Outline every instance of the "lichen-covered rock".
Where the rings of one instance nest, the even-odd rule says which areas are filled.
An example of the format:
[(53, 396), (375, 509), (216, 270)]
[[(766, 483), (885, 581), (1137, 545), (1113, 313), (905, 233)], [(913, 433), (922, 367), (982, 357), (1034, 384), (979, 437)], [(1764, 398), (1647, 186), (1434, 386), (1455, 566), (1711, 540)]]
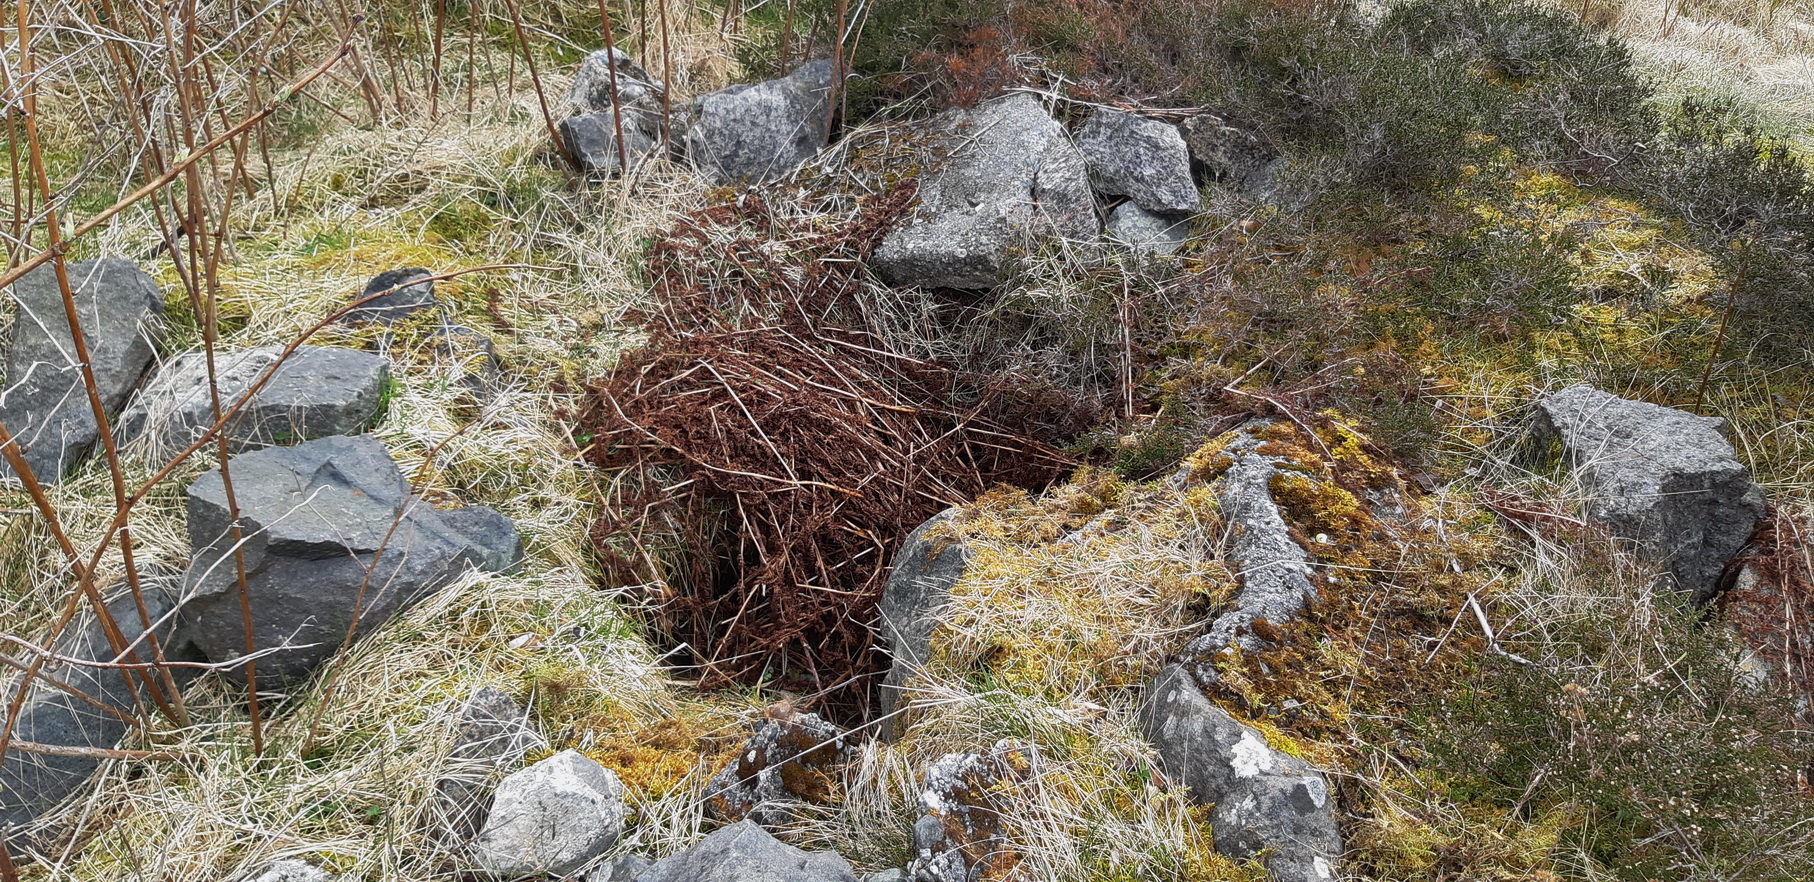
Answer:
[(709, 180), (715, 184), (762, 183), (781, 179), (824, 147), (829, 134), (835, 73), (832, 61), (822, 60), (806, 63), (783, 78), (752, 84), (736, 85), (696, 98), (690, 106), (684, 139), (687, 158)]
[[(369, 632), (470, 568), (495, 568), (516, 552), (516, 530), (506, 517), (475, 511), (443, 513), (410, 494), (408, 484), (380, 442), (369, 436), (336, 436), (289, 447), (276, 447), (239, 454), (229, 461), (243, 541), (239, 544), (250, 594), (254, 643), (261, 650), (286, 647), (258, 659), (259, 689), (284, 691), (300, 684), (348, 638)], [(212, 661), (229, 662), (243, 655), (246, 647), (230, 507), (219, 469), (201, 475), (188, 489), (188, 530), (195, 553), (184, 583), (183, 618), (188, 634)], [(244, 682), (244, 667), (235, 667), (228, 675)]]
[(1101, 225), (1082, 156), (1063, 129), (1032, 96), (1017, 93), (970, 108), (947, 111), (930, 124), (918, 206), (899, 221), (871, 258), (871, 267), (889, 284), (988, 290), (1003, 281), (1012, 249), (1052, 237), (1078, 243), (1095, 243), (1101, 234)]
[(734, 759), (709, 780), (707, 810), (718, 820), (732, 822), (749, 819), (764, 826), (776, 826), (791, 820), (795, 803), (825, 803), (830, 796), (836, 767), (850, 758), (856, 748), (843, 731), (810, 713), (788, 710), (773, 713), (762, 721)]
[(462, 706), (454, 727), (454, 738), (441, 774), (435, 785), (436, 794), (431, 810), (435, 830), (446, 839), (465, 840), (480, 831), (492, 801), (487, 779), (497, 770), (519, 764), (529, 751), (546, 748), (546, 742), (530, 727), (525, 710), (501, 690), (488, 686), (476, 690)]
[(389, 325), (411, 317), (422, 311), (436, 308), (435, 285), (430, 271), (421, 267), (410, 267), (386, 271), (372, 278), (362, 290), (353, 307), (340, 320), (347, 323), (372, 322)]
[[(389, 375), (389, 361), (382, 356), (352, 349), (302, 345), (279, 364), (284, 347), (261, 347), (233, 352), (217, 352), (215, 358), (215, 385), (223, 413), (236, 405), (267, 370), (272, 375), (222, 429), (233, 452), (363, 431), (376, 418)], [(158, 370), (118, 421), (117, 435), (129, 451), (149, 462), (161, 463), (193, 444), (215, 421), (214, 401), (210, 393), (206, 352), (189, 352), (172, 359)]]
[(1150, 687), (1141, 711), (1144, 733), (1157, 750), (1159, 765), (1166, 775), (1188, 787), (1195, 802), (1215, 805), (1210, 818), (1218, 852), (1238, 860), (1263, 859), (1274, 882), (1329, 882), (1339, 877), (1339, 860), (1345, 848), (1335, 813), (1335, 800), (1323, 776), (1305, 762), (1271, 748), (1260, 733), (1239, 723), (1205, 696), (1198, 683), (1184, 667), (1177, 665), (1166, 667)]
[(1538, 403), (1531, 425), (1533, 437), (1544, 447), (1555, 447), (1589, 491), (1589, 517), (1607, 525), (1615, 535), (1632, 540), (1643, 554), (1665, 566), (1673, 586), (1702, 603), (1714, 596), (1727, 563), (1746, 545), (1765, 512), (1765, 497), (1722, 433), (1723, 421), (1649, 403), (1621, 398), (1582, 384), (1549, 395)]
[(1190, 231), (1189, 219), (1185, 217), (1155, 214), (1130, 201), (1118, 206), (1111, 214), (1106, 228), (1109, 236), (1138, 252), (1166, 255), (1173, 254), (1182, 246)]
[(1008, 815), (1019, 786), (1035, 773), (1039, 756), (1031, 744), (1003, 740), (987, 751), (946, 754), (927, 769), (919, 796), (923, 813), (914, 826), (915, 856), (904, 872), (909, 882), (968, 882), (975, 879), (1006, 878), (1020, 861), (1020, 855), (1011, 848)]
[(1203, 178), (1253, 189), (1262, 189), (1277, 158), (1276, 154), (1261, 137), (1251, 131), (1230, 124), (1225, 120), (1212, 115), (1199, 115), (1185, 120), (1179, 127), (1194, 168)]
[(634, 127), (646, 132), (657, 132), (661, 115), (662, 82), (652, 76), (622, 48), (594, 50), (582, 60), (563, 101), (568, 111), (575, 114), (610, 114), (614, 107), (622, 107), (626, 128)]
[[(55, 267), (46, 263), (17, 280), (10, 289), (17, 311), (5, 360), (5, 390), (0, 396), (0, 420), (21, 447), (23, 458), (41, 484), (57, 483), (99, 440), (99, 425), (86, 391)], [(161, 292), (149, 276), (125, 259), (108, 258), (67, 264), (66, 269), (102, 409), (109, 417), (116, 415), (152, 363), (164, 326), (164, 305)], [(14, 476), (11, 466), (0, 459), (0, 478)]]
[(882, 735), (889, 738), (897, 729), (891, 716), (900, 706), (904, 684), (930, 659), (930, 640), (942, 610), (948, 605), (950, 593), (964, 573), (969, 557), (963, 544), (942, 535), (941, 528), (955, 517), (957, 509), (948, 509), (919, 526), (910, 534), (897, 553), (878, 606), (878, 634), (891, 656), (892, 662), (878, 693), (878, 718), (883, 718)]
[(1192, 177), (1190, 155), (1177, 125), (1108, 108), (1096, 108), (1078, 137), (1077, 146), (1087, 163), (1090, 178), (1099, 192), (1127, 197), (1143, 209), (1158, 214), (1187, 214), (1201, 209), (1201, 199)]
[(250, 882), (335, 882), (339, 877), (304, 861), (289, 859), (272, 862), (264, 872), (250, 880)]
[(1257, 649), (1264, 643), (1252, 626), (1260, 618), (1273, 625), (1282, 625), (1297, 617), (1306, 605), (1316, 598), (1309, 555), (1293, 537), (1271, 489), (1283, 458), (1260, 452), (1264, 445), (1257, 426), (1248, 426), (1226, 444), (1219, 455), (1227, 462), (1212, 486), (1224, 517), (1234, 528), (1229, 558), (1241, 583), (1232, 608), (1218, 615), (1204, 634), (1189, 643), (1183, 653), (1199, 676), (1209, 683), (1215, 680), (1214, 658), (1229, 648)]
[(635, 882), (858, 882), (847, 861), (832, 852), (806, 852), (781, 842), (755, 823), (747, 820), (719, 828), (685, 851), (657, 862), (635, 878)]
[(586, 876), (585, 882), (632, 882), (654, 865), (654, 860), (642, 855), (633, 854), (618, 857), (598, 866)]
[(494, 876), (510, 880), (542, 872), (562, 876), (573, 873), (608, 850), (621, 837), (628, 810), (623, 800), (624, 787), (614, 773), (575, 750), (565, 750), (508, 776), (498, 785), (489, 817), (468, 850), (474, 868)]
[[(146, 629), (131, 594), (117, 593), (107, 607), (123, 638), (122, 648), (137, 646), (124, 658), (113, 646), (95, 615), (83, 614), (51, 647), (57, 658), (47, 661), (40, 671), (46, 676), (75, 688), (109, 707), (131, 715), (136, 711), (135, 692), (146, 708), (156, 708), (138, 677), (130, 684), (120, 669), (90, 667), (57, 660), (66, 658), (100, 662), (124, 661), (151, 662), (151, 648), (140, 640)], [(15, 746), (0, 759), (0, 830), (27, 825), (83, 786), (102, 761), (87, 757), (59, 756), (25, 751)], [(12, 729), (17, 740), (59, 746), (106, 749), (115, 747), (127, 731), (126, 722), (41, 679), (27, 695)], [(175, 605), (166, 579), (141, 580), (146, 612), (153, 624), (152, 633), (170, 658), (193, 659), (178, 643), (166, 618)], [(17, 677), (4, 677), (0, 683), (9, 697), (17, 692)], [(177, 669), (177, 685), (185, 683), (194, 670)], [(7, 721), (0, 708), (0, 726)]]

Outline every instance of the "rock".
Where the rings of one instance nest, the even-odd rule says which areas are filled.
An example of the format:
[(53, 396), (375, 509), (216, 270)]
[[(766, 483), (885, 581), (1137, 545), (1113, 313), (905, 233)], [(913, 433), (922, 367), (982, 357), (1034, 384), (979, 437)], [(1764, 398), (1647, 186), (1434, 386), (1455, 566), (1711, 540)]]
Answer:
[(487, 572), (506, 573), (513, 571), (523, 559), (524, 552), (519, 531), (511, 519), (487, 506), (475, 505), (435, 512), (441, 521), (464, 539), (477, 567)]
[(488, 819), (469, 849), (474, 867), (493, 876), (510, 879), (540, 873), (563, 876), (574, 872), (613, 846), (622, 834), (627, 813), (623, 786), (615, 774), (576, 750), (565, 750), (508, 776), (498, 786)]
[(497, 770), (520, 764), (528, 751), (547, 748), (547, 744), (529, 725), (526, 711), (501, 690), (488, 686), (476, 690), (462, 707), (444, 769), (436, 784), (436, 794), (431, 808), (439, 832), (447, 839), (464, 840), (474, 836), (482, 827), (491, 802), (487, 778)]
[(648, 857), (633, 854), (624, 856), (611, 860), (596, 868), (586, 876), (586, 882), (631, 882), (654, 865), (654, 861)]
[(1166, 255), (1176, 252), (1190, 234), (1189, 218), (1155, 214), (1130, 201), (1119, 206), (1111, 213), (1107, 226), (1107, 232), (1110, 237), (1131, 247), (1133, 251)]
[[(251, 600), (255, 645), (261, 649), (288, 646), (257, 661), (260, 690), (286, 691), (297, 686), (349, 636), (367, 633), (471, 567), (492, 567), (504, 559), (508, 528), (502, 517), (482, 509), (451, 517), (409, 494), (409, 486), (380, 442), (368, 436), (335, 436), (288, 447), (275, 447), (238, 454), (229, 461), (244, 539), (241, 548)], [(226, 662), (243, 655), (245, 644), (229, 509), (219, 469), (204, 474), (187, 488), (188, 530), (195, 553), (184, 583), (183, 619), (197, 645), (214, 662)], [(228, 675), (244, 682), (244, 668), (233, 668)]]
[(1032, 96), (1017, 93), (968, 109), (948, 110), (932, 123), (916, 207), (888, 234), (870, 260), (874, 271), (889, 284), (986, 290), (1002, 282), (1014, 248), (1051, 236), (1075, 242), (1095, 242), (1102, 231), (1082, 157), (1065, 131)]
[[(930, 659), (930, 639), (951, 592), (964, 573), (969, 558), (963, 544), (937, 534), (959, 514), (955, 507), (938, 514), (912, 531), (898, 552), (878, 606), (878, 635), (893, 659), (879, 692), (877, 718), (884, 718), (898, 709), (905, 683)], [(898, 731), (893, 719), (883, 719), (881, 733), (889, 739)]]
[(708, 813), (720, 820), (730, 822), (750, 819), (763, 826), (779, 826), (793, 819), (792, 807), (799, 802), (824, 803), (830, 798), (836, 767), (853, 756), (856, 746), (845, 738), (845, 732), (810, 713), (790, 711), (772, 714), (761, 722), (735, 758), (708, 782)]
[(871, 874), (865, 878), (863, 882), (906, 882), (906, 877), (904, 871), (898, 868), (891, 868)]
[(1558, 449), (1562, 460), (1573, 468), (1590, 494), (1589, 516), (1636, 545), (1640, 553), (1666, 567), (1668, 581), (1700, 603), (1714, 596), (1726, 564), (1745, 546), (1765, 512), (1765, 497), (1723, 435), (1723, 420), (1615, 396), (1581, 384), (1552, 394), (1539, 401), (1531, 423), (1533, 438), (1544, 447)]
[(340, 322), (376, 322), (389, 325), (410, 317), (423, 310), (432, 309), (437, 306), (431, 272), (421, 266), (386, 271), (370, 280), (354, 302), (359, 303), (340, 318)]
[[(623, 109), (626, 130), (633, 128), (651, 135), (658, 134), (661, 119), (663, 84), (653, 77), (620, 48), (596, 50), (583, 59), (565, 96), (565, 105), (574, 114), (610, 114), (615, 106)], [(616, 68), (616, 89), (614, 98), (612, 78), (613, 60)]]
[[(224, 429), (233, 452), (363, 431), (377, 418), (389, 372), (389, 360), (375, 354), (345, 348), (304, 345), (298, 347)], [(162, 365), (119, 419), (117, 435), (125, 447), (148, 462), (161, 463), (190, 446), (215, 422), (205, 352), (188, 352)], [(231, 409), (282, 356), (283, 347), (261, 347), (215, 355), (217, 386), (222, 412)]]
[[(99, 429), (84, 385), (54, 266), (47, 264), (24, 275), (10, 289), (18, 308), (5, 361), (6, 392), (0, 398), (0, 420), (19, 442), (24, 460), (42, 484), (56, 483), (99, 439)], [(73, 292), (102, 408), (109, 417), (116, 415), (151, 364), (164, 327), (164, 305), (161, 292), (151, 278), (128, 261), (116, 257), (68, 264), (66, 271)], [(0, 478), (13, 476), (11, 466), (0, 460)]]
[[(101, 760), (27, 752), (14, 746), (0, 760), (0, 829), (27, 825), (87, 784)], [(22, 706), (14, 730), (15, 739), (42, 744), (109, 749), (115, 747), (127, 732), (127, 722), (41, 679), (35, 683)], [(117, 653), (98, 620), (91, 612), (76, 620), (50, 648), (59, 656), (86, 660), (149, 662), (154, 657), (143, 637), (146, 629), (131, 595), (116, 591), (107, 606), (130, 654)], [(50, 660), (41, 669), (44, 676), (74, 687), (110, 708), (135, 716), (138, 709), (135, 693), (148, 711), (155, 712), (156, 706), (138, 677), (130, 684), (121, 670), (88, 667)], [(176, 604), (167, 579), (140, 578), (146, 612), (153, 623), (152, 634), (170, 659), (193, 660), (194, 656), (183, 647), (167, 619)], [(9, 699), (17, 693), (17, 677), (0, 680)], [(176, 683), (180, 687), (194, 675), (177, 669)], [(0, 724), (6, 720), (0, 708)]]
[(303, 861), (288, 859), (275, 861), (260, 875), (251, 880), (251, 882), (335, 882), (338, 877)]
[(828, 852), (806, 852), (781, 842), (752, 821), (745, 820), (716, 830), (685, 851), (657, 862), (636, 878), (634, 882), (857, 882), (849, 864), (840, 855)]
[(625, 121), (623, 131), (627, 160), (620, 160), (617, 144), (617, 122), (609, 112), (584, 114), (566, 118), (557, 123), (557, 129), (569, 156), (581, 170), (591, 176), (601, 178), (614, 176), (639, 166), (646, 157), (656, 150), (657, 141), (645, 128), (630, 121)]
[(834, 79), (833, 63), (827, 59), (804, 64), (784, 78), (753, 84), (735, 85), (697, 98), (692, 102), (684, 139), (686, 154), (694, 166), (713, 184), (764, 183), (783, 178), (804, 161), (813, 157), (826, 144), (830, 125)]
[(1264, 643), (1251, 627), (1257, 618), (1281, 626), (1293, 619), (1317, 596), (1310, 579), (1312, 571), (1308, 553), (1293, 538), (1270, 488), (1283, 458), (1260, 453), (1259, 426), (1247, 426), (1222, 449), (1230, 463), (1213, 486), (1225, 520), (1236, 527), (1229, 555), (1241, 584), (1232, 609), (1217, 616), (1206, 632), (1189, 643), (1183, 655), (1192, 661), (1198, 678), (1211, 683), (1216, 678), (1214, 656), (1235, 645), (1252, 651)]
[(1251, 189), (1263, 189), (1277, 158), (1276, 154), (1259, 135), (1248, 130), (1230, 125), (1224, 119), (1211, 115), (1200, 115), (1184, 121), (1179, 127), (1195, 170), (1206, 180), (1220, 181)]
[(1274, 882), (1326, 882), (1337, 878), (1344, 845), (1335, 814), (1335, 802), (1324, 777), (1305, 762), (1271, 748), (1260, 733), (1239, 723), (1207, 698), (1191, 675), (1180, 665), (1167, 666), (1149, 688), (1140, 716), (1145, 733), (1157, 750), (1159, 765), (1166, 775), (1188, 787), (1195, 803), (1215, 805), (1210, 819), (1218, 852), (1237, 860), (1263, 859)]
[(920, 800), (923, 813), (914, 826), (915, 856), (903, 875), (911, 882), (967, 882), (974, 879), (1007, 878), (1021, 858), (1010, 848), (1007, 816), (1020, 785), (1034, 773), (1038, 757), (1032, 745), (1003, 740), (987, 751), (947, 754), (928, 768), (922, 783)]
[(1108, 108), (1096, 108), (1078, 138), (1077, 147), (1085, 159), (1091, 180), (1099, 192), (1127, 197), (1146, 211), (1161, 214), (1187, 214), (1201, 209), (1201, 199), (1191, 175), (1190, 155), (1177, 125)]

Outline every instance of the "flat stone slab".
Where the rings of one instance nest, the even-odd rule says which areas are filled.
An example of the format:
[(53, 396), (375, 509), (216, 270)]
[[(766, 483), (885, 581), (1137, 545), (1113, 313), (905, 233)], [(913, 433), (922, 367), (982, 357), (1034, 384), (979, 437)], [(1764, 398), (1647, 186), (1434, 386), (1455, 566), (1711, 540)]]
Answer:
[(925, 166), (918, 192), (919, 204), (890, 231), (870, 260), (872, 269), (888, 284), (987, 290), (1001, 283), (1010, 267), (1012, 250), (1055, 238), (1094, 245), (1102, 231), (1083, 158), (1064, 129), (1033, 97), (1018, 93), (981, 104), (973, 109), (956, 109), (943, 113), (928, 125)]
[[(260, 691), (286, 691), (299, 686), (349, 638), (366, 634), (472, 567), (495, 570), (513, 564), (521, 549), (515, 528), (507, 518), (478, 506), (443, 512), (410, 495), (408, 484), (380, 442), (369, 436), (335, 436), (288, 447), (273, 447), (240, 454), (228, 460), (243, 539), (236, 548), (243, 561), (252, 612), (254, 644), (260, 650), (286, 647), (257, 660)], [(183, 616), (188, 633), (210, 660), (229, 663), (247, 650), (230, 509), (221, 472), (215, 468), (188, 487), (188, 530), (195, 553), (184, 582)], [(244, 683), (244, 667), (233, 667), (226, 675)]]
[(1167, 255), (1175, 253), (1184, 243), (1191, 231), (1188, 217), (1156, 214), (1143, 208), (1135, 202), (1129, 201), (1119, 206), (1111, 213), (1107, 226), (1108, 236), (1140, 253)]
[(436, 309), (435, 284), (431, 279), (432, 274), (427, 268), (409, 267), (384, 272), (372, 278), (362, 290), (355, 302), (359, 303), (340, 319), (344, 323), (375, 322), (388, 325), (410, 318), (421, 311)]
[(1572, 468), (1589, 491), (1588, 516), (1608, 526), (1615, 535), (1631, 540), (1645, 557), (1663, 564), (1674, 587), (1701, 603), (1713, 598), (1727, 563), (1745, 546), (1765, 512), (1765, 497), (1723, 434), (1724, 420), (1624, 398), (1584, 385), (1575, 385), (1539, 400), (1530, 424), (1533, 438)]
[[(21, 277), (9, 290), (18, 308), (5, 361), (5, 391), (0, 396), (0, 418), (22, 448), (24, 460), (41, 483), (57, 483), (99, 440), (99, 426), (85, 388), (55, 267), (47, 264)], [(153, 361), (165, 318), (162, 294), (152, 278), (125, 259), (107, 258), (68, 264), (66, 268), (103, 412), (115, 416)], [(0, 459), (0, 477), (12, 477), (12, 468)]]
[[(379, 355), (345, 348), (302, 345), (280, 364), (283, 347), (265, 347), (215, 354), (216, 386), (222, 411), (230, 410), (264, 373), (272, 375), (223, 429), (233, 452), (364, 431), (376, 418), (390, 373), (388, 360)], [(209, 390), (206, 353), (190, 351), (171, 360), (161, 367), (119, 419), (118, 435), (124, 446), (147, 461), (161, 463), (190, 446), (215, 422), (214, 402)]]
[(687, 158), (712, 184), (763, 183), (783, 178), (825, 146), (829, 134), (835, 73), (831, 60), (819, 60), (802, 65), (783, 78), (752, 84), (735, 85), (697, 98), (692, 102), (684, 141)]

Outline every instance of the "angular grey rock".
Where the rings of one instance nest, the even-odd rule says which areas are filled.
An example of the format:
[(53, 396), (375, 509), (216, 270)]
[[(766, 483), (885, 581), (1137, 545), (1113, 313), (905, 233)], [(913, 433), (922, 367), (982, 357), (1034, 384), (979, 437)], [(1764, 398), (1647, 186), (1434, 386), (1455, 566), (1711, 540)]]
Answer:
[(1085, 158), (1091, 180), (1099, 192), (1128, 197), (1147, 211), (1160, 214), (1187, 214), (1201, 209), (1201, 199), (1192, 177), (1189, 151), (1177, 125), (1108, 108), (1096, 108), (1078, 137), (1077, 148)]
[(1221, 181), (1250, 189), (1262, 189), (1278, 156), (1263, 139), (1251, 131), (1231, 125), (1227, 121), (1212, 115), (1200, 115), (1184, 121), (1179, 127), (1195, 170), (1207, 180)]
[[(0, 829), (27, 825), (81, 788), (89, 780), (102, 761), (90, 758), (31, 753), (14, 748), (0, 760)], [(114, 748), (127, 732), (126, 722), (41, 678), (29, 692), (14, 728), (14, 738), (35, 743), (77, 747)], [(89, 612), (75, 621), (51, 647), (58, 656), (94, 661), (151, 661), (154, 657), (136, 601), (128, 594), (118, 594), (107, 604), (111, 616), (118, 626), (129, 654), (116, 653), (98, 619)], [(52, 660), (42, 667), (43, 676), (68, 685), (129, 716), (136, 713), (135, 692), (152, 713), (156, 708), (138, 677), (136, 690), (121, 670), (88, 667)], [(170, 614), (176, 604), (166, 579), (141, 578), (146, 613), (152, 623), (151, 635), (171, 659), (194, 660), (174, 635)], [(0, 678), (8, 697), (17, 691), (17, 677)], [(193, 675), (175, 677), (179, 689)]]
[(501, 690), (488, 686), (475, 690), (461, 709), (446, 763), (435, 787), (436, 793), (431, 810), (437, 834), (448, 840), (461, 841), (477, 835), (492, 804), (488, 778), (499, 769), (519, 765), (528, 752), (548, 746), (529, 724), (525, 710)]
[(576, 115), (557, 122), (557, 130), (569, 155), (582, 171), (593, 177), (606, 178), (637, 168), (646, 157), (656, 150), (656, 139), (642, 126), (628, 120), (624, 122), (625, 159), (620, 160), (617, 142), (617, 122), (609, 112)]
[(475, 869), (506, 880), (539, 873), (563, 876), (574, 872), (609, 849), (621, 837), (628, 810), (623, 800), (624, 787), (614, 773), (575, 750), (565, 750), (508, 776), (499, 784), (486, 824), (470, 845), (469, 854)]
[(524, 551), (519, 532), (511, 519), (485, 505), (471, 505), (459, 508), (435, 511), (441, 522), (464, 540), (476, 566), (486, 572), (507, 573), (512, 571), (523, 561)]
[(765, 827), (782, 825), (793, 819), (795, 806), (803, 802), (824, 802), (829, 795), (837, 766), (853, 757), (857, 745), (842, 730), (811, 713), (789, 712), (765, 717), (737, 755), (709, 781), (707, 811), (716, 819), (731, 822), (749, 819)]
[(1094, 244), (1102, 231), (1083, 158), (1065, 131), (1032, 96), (1017, 93), (968, 109), (949, 110), (933, 121), (918, 195), (919, 205), (890, 232), (871, 258), (871, 266), (888, 284), (985, 290), (1003, 282), (1013, 249), (1049, 237)]
[(1035, 773), (1039, 755), (1032, 745), (1003, 739), (990, 750), (947, 754), (931, 765), (923, 777), (920, 796), (922, 814), (914, 826), (915, 856), (903, 873), (910, 882), (968, 882), (975, 879), (999, 878), (1016, 858), (1009, 849), (1012, 802), (1022, 783)]
[(1111, 213), (1107, 226), (1107, 235), (1138, 252), (1168, 255), (1176, 252), (1184, 243), (1190, 232), (1189, 218), (1155, 214), (1130, 201), (1119, 206)]
[[(931, 636), (952, 590), (963, 575), (969, 558), (965, 545), (935, 535), (958, 514), (954, 507), (935, 516), (912, 531), (897, 553), (878, 606), (878, 628), (880, 640), (889, 650), (893, 661), (879, 691), (877, 717), (886, 717), (898, 709), (904, 685), (929, 660)], [(890, 739), (898, 730), (892, 718), (882, 720), (881, 735)]]
[[(567, 107), (574, 114), (610, 114), (614, 107), (622, 107), (626, 129), (633, 128), (652, 134), (659, 131), (663, 84), (652, 76), (619, 47), (611, 50), (597, 49), (582, 60), (564, 100)], [(615, 98), (612, 88), (612, 73), (613, 59), (616, 67), (616, 87)]]
[[(99, 440), (99, 429), (83, 382), (55, 268), (48, 264), (26, 274), (10, 287), (18, 308), (5, 361), (5, 391), (0, 396), (0, 419), (22, 447), (23, 457), (41, 483), (55, 483)], [(117, 414), (152, 362), (164, 325), (163, 295), (150, 277), (125, 259), (109, 258), (68, 264), (66, 268), (102, 407), (109, 418)], [(13, 477), (12, 468), (0, 459), (0, 477)]]
[(831, 117), (834, 73), (832, 61), (822, 60), (806, 63), (783, 78), (760, 83), (735, 85), (697, 98), (691, 103), (684, 141), (687, 158), (707, 179), (716, 184), (765, 183), (783, 178), (826, 145)]
[[(250, 593), (255, 645), (262, 650), (287, 647), (257, 660), (260, 690), (287, 691), (301, 684), (348, 636), (365, 634), (470, 568), (495, 566), (507, 552), (501, 517), (470, 513), (453, 517), (410, 495), (408, 485), (381, 443), (369, 436), (335, 436), (288, 447), (276, 447), (239, 454), (229, 461), (244, 539), (240, 546)], [(195, 554), (184, 582), (183, 618), (188, 632), (209, 659), (222, 663), (241, 657), (245, 644), (228, 502), (219, 469), (203, 474), (188, 489), (188, 530)], [(244, 682), (244, 667), (232, 669), (228, 675)]]
[(1310, 580), (1312, 570), (1308, 553), (1293, 538), (1270, 488), (1281, 458), (1258, 452), (1263, 443), (1257, 435), (1258, 426), (1247, 426), (1223, 448), (1231, 463), (1217, 480), (1214, 489), (1226, 521), (1237, 526), (1229, 556), (1241, 584), (1232, 609), (1217, 616), (1205, 633), (1188, 643), (1183, 656), (1191, 661), (1196, 675), (1205, 682), (1215, 682), (1214, 657), (1234, 645), (1251, 651), (1262, 646), (1262, 639), (1250, 629), (1257, 618), (1279, 626), (1293, 619), (1318, 595)]
[[(363, 431), (376, 418), (389, 372), (389, 361), (382, 356), (352, 349), (302, 345), (272, 371), (270, 378), (223, 429), (233, 452)], [(117, 435), (125, 449), (149, 462), (160, 463), (191, 445), (214, 423), (213, 403), (209, 391), (206, 353), (188, 352), (165, 363), (146, 384), (144, 390), (119, 417)], [(230, 410), (283, 355), (283, 347), (261, 347), (233, 352), (217, 352), (214, 360), (221, 410)]]
[(781, 842), (752, 821), (745, 820), (716, 830), (685, 851), (657, 862), (635, 878), (635, 882), (858, 882), (847, 861), (832, 852), (806, 852)]
[(251, 880), (251, 882), (335, 882), (338, 877), (326, 871), (300, 860), (287, 859), (274, 862), (261, 874)]
[(1330, 882), (1338, 877), (1344, 845), (1335, 813), (1335, 801), (1324, 777), (1307, 763), (1271, 748), (1259, 733), (1239, 723), (1209, 700), (1182, 665), (1167, 666), (1148, 689), (1140, 714), (1144, 733), (1157, 750), (1160, 769), (1189, 788), (1194, 802), (1214, 805), (1211, 820), (1218, 852), (1240, 861), (1263, 857), (1274, 882)]
[(905, 882), (906, 878), (904, 871), (898, 868), (890, 868), (873, 873), (866, 877), (863, 882)]
[(1723, 420), (1615, 396), (1583, 384), (1548, 395), (1538, 403), (1531, 425), (1533, 438), (1541, 445), (1555, 448), (1590, 491), (1589, 516), (1607, 525), (1615, 535), (1633, 541), (1641, 553), (1665, 566), (1674, 587), (1701, 603), (1713, 598), (1726, 564), (1745, 546), (1765, 512), (1765, 497), (1722, 433)]
[(354, 302), (360, 303), (341, 317), (340, 322), (376, 322), (388, 325), (408, 318), (422, 311), (436, 308), (437, 304), (434, 294), (434, 283), (430, 278), (433, 274), (426, 268), (410, 267), (383, 272), (371, 279)]

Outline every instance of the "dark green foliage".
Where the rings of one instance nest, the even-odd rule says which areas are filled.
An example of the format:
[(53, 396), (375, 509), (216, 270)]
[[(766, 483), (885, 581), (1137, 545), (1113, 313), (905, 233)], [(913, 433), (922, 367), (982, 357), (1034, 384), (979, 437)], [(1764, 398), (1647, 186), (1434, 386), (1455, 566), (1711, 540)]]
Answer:
[(1786, 701), (1773, 690), (1747, 683), (1735, 662), (1739, 648), (1724, 629), (1703, 627), (1697, 610), (1665, 600), (1632, 597), (1603, 601), (1543, 638), (1509, 646), (1529, 659), (1484, 655), (1473, 678), (1418, 708), (1412, 716), (1428, 752), (1428, 767), (1448, 782), (1451, 797), (1503, 807), (1532, 817), (1561, 811), (1573, 820), (1563, 840), (1621, 879), (1791, 880), (1808, 878), (1814, 867), (1806, 823), (1814, 804), (1796, 788), (1796, 775), (1810, 744), (1788, 726)]

